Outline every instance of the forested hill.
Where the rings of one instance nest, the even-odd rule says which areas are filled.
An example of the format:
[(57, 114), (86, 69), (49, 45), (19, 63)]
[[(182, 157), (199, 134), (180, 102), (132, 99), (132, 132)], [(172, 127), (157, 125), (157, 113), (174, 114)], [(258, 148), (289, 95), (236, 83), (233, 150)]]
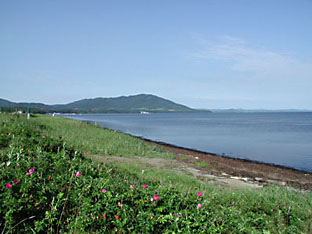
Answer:
[(73, 112), (84, 113), (88, 112), (93, 113), (105, 113), (109, 112), (111, 113), (115, 112), (120, 113), (136, 113), (141, 111), (156, 112), (185, 112), (196, 111), (188, 107), (154, 95), (146, 94), (140, 94), (138, 95), (128, 96), (124, 96), (112, 98), (101, 98), (103, 97), (88, 99), (84, 99), (70, 103), (66, 104), (52, 105), (48, 105), (40, 103), (18, 103), (7, 101), (9, 100), (0, 99), (0, 105), (3, 109), (8, 108), (17, 108), (21, 107), (26, 108), (31, 108), (39, 112)]

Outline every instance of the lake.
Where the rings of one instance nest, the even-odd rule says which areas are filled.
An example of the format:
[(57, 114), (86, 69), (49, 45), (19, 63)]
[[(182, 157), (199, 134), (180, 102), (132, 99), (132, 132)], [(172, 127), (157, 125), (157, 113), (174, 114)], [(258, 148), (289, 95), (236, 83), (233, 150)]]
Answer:
[(218, 113), (200, 112), (198, 113), (163, 113), (141, 114), (94, 114), (72, 115), (64, 115), (65, 117), (94, 122), (103, 127), (116, 130), (133, 135), (153, 140), (202, 151), (232, 157), (252, 160), (285, 166), (307, 171), (312, 172), (312, 112), (278, 113)]

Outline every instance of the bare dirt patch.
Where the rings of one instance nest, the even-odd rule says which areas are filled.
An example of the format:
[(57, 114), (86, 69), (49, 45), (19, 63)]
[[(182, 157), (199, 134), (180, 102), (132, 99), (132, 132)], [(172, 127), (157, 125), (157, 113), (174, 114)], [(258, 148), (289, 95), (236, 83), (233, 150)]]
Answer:
[(231, 178), (227, 176), (223, 175), (214, 175), (206, 172), (198, 168), (193, 167), (193, 165), (180, 160), (173, 160), (158, 158), (131, 157), (109, 156), (93, 155), (89, 155), (92, 160), (103, 162), (114, 162), (133, 163), (141, 166), (142, 170), (152, 168), (160, 169), (165, 171), (174, 172), (178, 174), (182, 174), (191, 176), (199, 181), (203, 183), (210, 184), (218, 186), (223, 186), (231, 188), (243, 189), (247, 188), (254, 189), (258, 189), (264, 187), (260, 183), (253, 181), (246, 181), (239, 179), (235, 178)]

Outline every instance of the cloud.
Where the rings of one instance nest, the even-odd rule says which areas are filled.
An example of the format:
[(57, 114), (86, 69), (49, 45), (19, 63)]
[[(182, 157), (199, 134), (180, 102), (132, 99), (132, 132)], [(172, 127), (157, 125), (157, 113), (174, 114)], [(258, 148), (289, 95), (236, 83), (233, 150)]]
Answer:
[(312, 63), (305, 63), (295, 58), (273, 51), (261, 47), (261, 48), (250, 46), (245, 40), (228, 36), (223, 37), (218, 43), (212, 43), (197, 36), (196, 41), (200, 43), (202, 47), (195, 52), (191, 53), (191, 56), (195, 58), (227, 62), (232, 70), (243, 72), (253, 72), (257, 75), (273, 77), (284, 77), (293, 78), (297, 77), (306, 78), (312, 74)]

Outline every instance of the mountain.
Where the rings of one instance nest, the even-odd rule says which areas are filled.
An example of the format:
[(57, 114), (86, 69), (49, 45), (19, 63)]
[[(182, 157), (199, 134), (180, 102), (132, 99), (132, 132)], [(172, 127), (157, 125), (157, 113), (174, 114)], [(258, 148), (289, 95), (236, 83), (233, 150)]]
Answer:
[(51, 105), (47, 105), (42, 103), (16, 103), (8, 101), (9, 100), (0, 99), (0, 107), (9, 107), (13, 108), (20, 107), (27, 107), (36, 109), (39, 112), (80, 112), (87, 113), (85, 112), (96, 113), (104, 113), (111, 112), (126, 113), (124, 112), (136, 113), (141, 111), (156, 112), (171, 112), (169, 111), (185, 112), (196, 111), (188, 107), (154, 95), (146, 94), (141, 94), (137, 95), (129, 96), (124, 96), (113, 98), (102, 98), (84, 99), (70, 103), (66, 104)]
[(15, 103), (9, 101), (4, 99), (0, 99), (0, 106), (10, 107), (15, 105)]
[(50, 107), (51, 106), (40, 103), (24, 103), (26, 102), (17, 103), (13, 102), (3, 99), (0, 98), (0, 107), (9, 107), (13, 108), (18, 107), (23, 107), (39, 109), (49, 109)]

